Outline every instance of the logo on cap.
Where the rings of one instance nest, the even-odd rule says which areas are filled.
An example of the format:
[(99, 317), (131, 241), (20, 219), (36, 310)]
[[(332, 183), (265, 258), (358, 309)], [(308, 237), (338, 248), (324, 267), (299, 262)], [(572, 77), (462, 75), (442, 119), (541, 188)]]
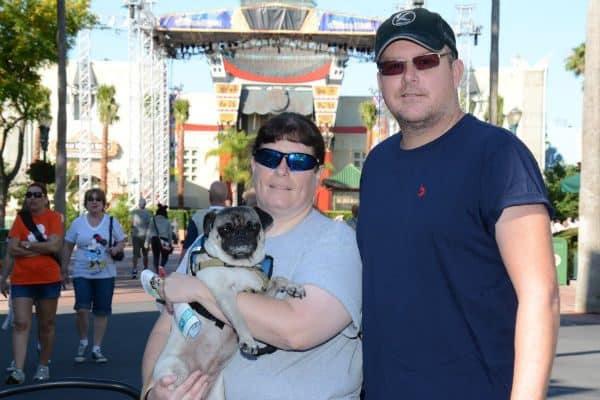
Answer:
[(391, 22), (393, 26), (402, 26), (407, 25), (411, 23), (415, 20), (416, 16), (416, 14), (412, 11), (402, 11), (394, 16)]

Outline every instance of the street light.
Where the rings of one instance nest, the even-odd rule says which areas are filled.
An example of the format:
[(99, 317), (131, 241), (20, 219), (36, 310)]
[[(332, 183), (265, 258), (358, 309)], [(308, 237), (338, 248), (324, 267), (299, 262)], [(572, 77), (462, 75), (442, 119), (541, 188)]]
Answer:
[(50, 116), (40, 119), (39, 123), (40, 139), (40, 146), (43, 153), (43, 161), (46, 161), (46, 154), (48, 149), (49, 139), (49, 133), (50, 127), (52, 120)]
[(506, 117), (507, 117), (507, 121), (508, 123), (509, 129), (512, 133), (516, 135), (517, 129), (522, 116), (522, 112), (519, 108), (515, 107), (514, 108), (510, 110)]

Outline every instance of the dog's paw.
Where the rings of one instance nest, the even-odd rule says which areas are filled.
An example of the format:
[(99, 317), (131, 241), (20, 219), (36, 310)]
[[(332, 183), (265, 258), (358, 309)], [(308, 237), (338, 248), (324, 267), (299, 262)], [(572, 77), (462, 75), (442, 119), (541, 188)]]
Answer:
[(259, 347), (258, 348), (258, 343), (256, 342), (251, 338), (247, 339), (243, 339), (240, 337), (239, 343), (239, 347), (242, 352), (249, 355), (257, 355)]
[(306, 293), (304, 287), (301, 285), (288, 284), (284, 289), (284, 290), (289, 296), (297, 298), (301, 298), (305, 297)]

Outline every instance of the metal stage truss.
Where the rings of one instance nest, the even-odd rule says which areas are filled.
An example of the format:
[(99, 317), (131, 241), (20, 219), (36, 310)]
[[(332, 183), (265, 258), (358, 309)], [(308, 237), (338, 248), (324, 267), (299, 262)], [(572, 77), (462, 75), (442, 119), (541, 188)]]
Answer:
[[(300, 7), (272, 2), (233, 9), (210, 11), (197, 15), (191, 14), (169, 15), (157, 18), (152, 14), (151, 0), (124, 0), (128, 37), (129, 69), (129, 114), (127, 185), (129, 206), (134, 207), (141, 196), (150, 204), (169, 204), (170, 168), (170, 130), (169, 97), (167, 87), (167, 58), (181, 59), (196, 55), (205, 56), (209, 65), (220, 59), (215, 68), (223, 67), (223, 60), (257, 49), (269, 48), (277, 51), (277, 55), (290, 52), (302, 58), (311, 54), (329, 57), (332, 66), (328, 73), (324, 96), (333, 96), (337, 100), (346, 62), (350, 57), (366, 61), (372, 60), (375, 31), (382, 21), (380, 19), (346, 15), (317, 10), (312, 7)], [(84, 191), (91, 186), (91, 130), (88, 122), (81, 121), (89, 128), (82, 127), (80, 162), (80, 200)], [(93, 88), (85, 82), (86, 74), (80, 72), (79, 87), (82, 116), (89, 116)], [(79, 67), (81, 71), (91, 71), (89, 34), (79, 36)], [(246, 27), (241, 29), (234, 23), (224, 29), (212, 26), (216, 19), (227, 25), (231, 21), (246, 21)], [(274, 15), (286, 14), (285, 22), (280, 25)], [(214, 84), (229, 77), (216, 77), (212, 71)], [(112, 22), (102, 27), (110, 29), (116, 23)], [(334, 118), (325, 125), (333, 126)], [(326, 102), (316, 98), (319, 104)]]
[[(150, 1), (142, 0), (125, 0), (128, 13), (126, 20), (128, 32), (129, 83), (129, 114), (127, 186), (129, 206), (133, 208), (142, 196), (149, 204), (169, 204), (169, 105), (167, 89), (166, 53), (153, 41), (153, 32), (156, 28), (156, 20), (151, 11)], [(80, 121), (79, 190), (80, 212), (84, 210), (83, 203), (85, 191), (92, 187), (92, 141), (91, 120), (92, 98), (96, 89), (91, 84), (91, 32), (87, 30), (81, 32), (78, 37), (78, 78), (75, 84), (79, 98)], [(102, 15), (100, 29), (114, 29), (119, 17), (111, 17), (109, 22), (102, 23)]]

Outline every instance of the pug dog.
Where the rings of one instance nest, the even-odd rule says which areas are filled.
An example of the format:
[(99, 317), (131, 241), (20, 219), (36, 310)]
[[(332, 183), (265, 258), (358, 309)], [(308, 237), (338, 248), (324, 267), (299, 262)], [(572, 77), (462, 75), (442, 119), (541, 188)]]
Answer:
[[(259, 348), (237, 306), (237, 294), (242, 291), (263, 292), (267, 295), (273, 296), (280, 291), (294, 297), (304, 297), (305, 293), (304, 288), (281, 277), (267, 278), (271, 271), (264, 271), (261, 262), (270, 257), (265, 255), (265, 231), (272, 223), (272, 216), (257, 207), (240, 206), (227, 208), (207, 214), (204, 220), (204, 240), (200, 246), (192, 246), (185, 258), (187, 274), (195, 277), (203, 282), (211, 292), (229, 324), (219, 321), (197, 303), (190, 303), (200, 321), (200, 331), (195, 337), (184, 337), (174, 320), (168, 340), (154, 367), (153, 374), (155, 381), (166, 375), (177, 375), (174, 387), (182, 383), (192, 372), (198, 370), (215, 377), (206, 400), (225, 399), (222, 375), (222, 371), (228, 361), (238, 348), (244, 353), (250, 356), (256, 356), (265, 348)], [(162, 280), (156, 274), (152, 279), (150, 293), (160, 298)]]

